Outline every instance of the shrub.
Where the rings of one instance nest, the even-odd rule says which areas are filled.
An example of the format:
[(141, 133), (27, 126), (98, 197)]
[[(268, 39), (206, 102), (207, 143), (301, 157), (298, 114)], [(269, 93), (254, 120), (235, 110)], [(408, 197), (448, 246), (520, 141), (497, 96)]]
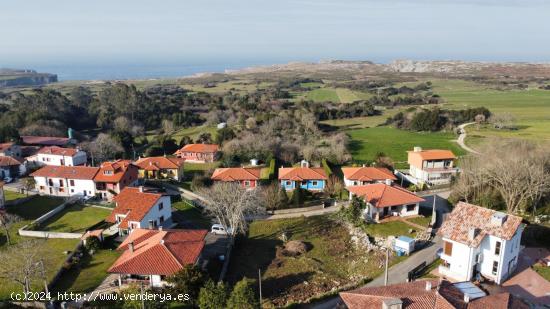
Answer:
[(98, 237), (94, 236), (89, 236), (85, 241), (85, 247), (86, 251), (96, 251), (100, 249), (101, 245), (101, 243)]
[(215, 283), (211, 280), (208, 280), (205, 285), (201, 288), (199, 292), (198, 303), (200, 309), (213, 309), (224, 308), (227, 301), (228, 295), (229, 297), (227, 287), (223, 282)]
[(251, 309), (260, 308), (260, 305), (254, 291), (253, 286), (255, 281), (249, 279), (245, 277), (241, 281), (237, 282), (232, 291), (227, 303), (226, 308), (231, 309)]

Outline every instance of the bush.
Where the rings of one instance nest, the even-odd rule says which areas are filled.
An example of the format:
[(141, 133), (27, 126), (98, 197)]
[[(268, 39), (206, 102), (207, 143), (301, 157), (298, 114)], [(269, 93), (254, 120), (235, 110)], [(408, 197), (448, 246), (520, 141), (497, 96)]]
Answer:
[(253, 287), (255, 281), (249, 279), (245, 277), (241, 281), (237, 282), (232, 291), (227, 303), (226, 308), (231, 309), (253, 309), (260, 308), (260, 305), (254, 291)]
[(229, 294), (226, 286), (223, 282), (215, 283), (211, 280), (208, 280), (204, 286), (200, 290), (198, 300), (198, 304), (200, 309), (213, 309), (224, 308), (228, 298)]
[(185, 265), (182, 269), (173, 275), (169, 277), (167, 281), (171, 284), (170, 290), (174, 294), (188, 294), (193, 302), (197, 300), (200, 288), (204, 285), (206, 278), (205, 274), (195, 265)]
[(100, 249), (101, 247), (101, 243), (98, 237), (94, 236), (89, 236), (85, 241), (85, 248), (88, 252), (93, 250), (94, 252)]

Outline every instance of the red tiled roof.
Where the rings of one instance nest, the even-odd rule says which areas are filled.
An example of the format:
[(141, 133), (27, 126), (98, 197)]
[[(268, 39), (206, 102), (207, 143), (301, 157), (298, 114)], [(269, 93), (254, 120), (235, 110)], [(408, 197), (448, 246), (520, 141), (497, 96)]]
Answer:
[(211, 178), (212, 180), (223, 181), (230, 181), (251, 180), (259, 180), (260, 178), (261, 168), (247, 168), (239, 167), (237, 168), (219, 168), (215, 169)]
[[(185, 265), (195, 263), (200, 255), (205, 244), (204, 239), (208, 230), (157, 230), (135, 229), (119, 247), (118, 250), (125, 250), (123, 253), (107, 271), (114, 273), (148, 275), (171, 275), (180, 270)], [(129, 243), (133, 243), (133, 253), (129, 248)]]
[[(138, 168), (129, 160), (119, 160), (112, 162), (105, 162), (101, 164), (99, 171), (94, 179), (95, 181), (100, 182), (118, 183), (123, 177), (129, 168)], [(113, 174), (105, 174), (105, 171), (111, 171)]]
[(343, 167), (342, 170), (344, 177), (350, 180), (369, 181), (374, 181), (390, 179), (393, 180), (397, 180), (397, 179), (390, 170), (386, 168), (376, 167)]
[(0, 143), (0, 152), (3, 152), (10, 148), (10, 147), (14, 145), (14, 143), (10, 142), (6, 143)]
[(95, 175), (100, 169), (96, 167), (74, 166), (55, 166), (47, 165), (31, 174), (31, 176), (36, 177), (64, 178), (68, 179), (72, 179), (93, 180)]
[(160, 156), (156, 157), (141, 158), (134, 163), (141, 169), (147, 170), (170, 169), (177, 169), (184, 164), (185, 159), (181, 158), (172, 158)]
[(371, 184), (360, 186), (349, 187), (348, 190), (353, 194), (363, 198), (368, 202), (377, 208), (381, 208), (393, 206), (417, 203), (424, 201), (424, 200), (413, 193), (398, 186), (389, 186), (383, 183), (378, 183), (374, 184)]
[(12, 166), (21, 165), (21, 162), (20, 162), (16, 159), (10, 156), (0, 156), (0, 166)]
[(424, 160), (428, 160), (449, 159), (456, 159), (456, 157), (453, 153), (453, 152), (449, 150), (432, 149), (430, 150), (422, 150), (417, 152), (413, 151), (408, 151), (409, 154), (413, 154), (413, 153), (418, 155)]
[(23, 143), (32, 145), (32, 144), (49, 146), (54, 145), (59, 146), (63, 146), (69, 143), (69, 138), (61, 137), (52, 137), (32, 136), (21, 136)]
[(321, 179), (325, 180), (328, 179), (326, 174), (323, 168), (299, 167), (292, 167), (288, 168), (281, 167), (279, 170), (279, 175), (278, 180), (291, 180), (295, 181), (308, 180), (317, 180)]
[(38, 152), (38, 153), (43, 154), (57, 155), (66, 156), (74, 156), (78, 151), (77, 149), (71, 148), (66, 148), (55, 146), (49, 146), (41, 148)]
[(214, 153), (218, 151), (219, 150), (219, 146), (215, 144), (188, 144), (177, 151), (176, 151), (175, 155), (184, 152), (191, 152), (210, 153)]
[[(512, 238), (520, 226), (522, 221), (521, 217), (508, 214), (502, 226), (493, 224), (491, 219), (493, 214), (497, 213), (497, 211), (463, 202), (459, 202), (448, 217), (444, 222), (438, 233), (444, 237), (460, 243), (466, 244), (471, 247), (477, 247), (486, 235), (490, 235), (508, 240)], [(473, 228), (477, 229), (477, 233), (474, 239), (469, 239), (469, 231)]]
[(138, 222), (142, 220), (144, 216), (148, 213), (155, 204), (163, 195), (159, 193), (145, 192), (140, 192), (140, 188), (132, 187), (125, 187), (120, 193), (113, 198), (113, 200), (116, 204), (116, 206), (106, 220), (108, 222), (116, 223), (116, 215), (126, 215), (126, 217), (121, 221), (119, 226), (122, 228), (128, 228), (128, 221), (134, 221)]
[[(349, 309), (377, 309), (382, 308), (383, 300), (398, 299), (402, 301), (402, 308), (409, 309), (477, 309), (486, 308), (499, 309), (518, 308), (522, 309), (527, 308), (525, 303), (507, 293), (503, 293), (477, 298), (472, 300), (468, 303), (464, 302), (464, 293), (448, 281), (439, 281), (439, 279), (431, 280), (421, 280), (410, 282), (377, 287), (367, 287), (340, 293), (341, 298)], [(431, 282), (431, 288), (427, 290), (427, 282)]]

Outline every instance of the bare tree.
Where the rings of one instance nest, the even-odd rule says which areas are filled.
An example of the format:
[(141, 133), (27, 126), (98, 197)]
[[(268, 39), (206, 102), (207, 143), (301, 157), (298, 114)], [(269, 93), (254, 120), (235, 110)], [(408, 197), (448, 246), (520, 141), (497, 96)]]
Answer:
[(267, 210), (274, 210), (280, 207), (279, 191), (282, 190), (278, 183), (273, 183), (273, 184), (266, 186), (262, 187), (261, 192), (261, 197), (263, 201), (263, 204)]
[(246, 190), (236, 183), (228, 182), (219, 182), (208, 188), (202, 188), (197, 191), (206, 199), (205, 208), (206, 212), (217, 219), (219, 223), (223, 225), (226, 229), (230, 227), (229, 234), (232, 242), (238, 233), (245, 232), (247, 227), (246, 215), (256, 213), (260, 208), (260, 201), (258, 197), (258, 190)]
[(48, 254), (46, 254), (45, 245), (45, 240), (33, 239), (23, 241), (15, 245), (9, 246), (4, 250), (0, 250), (0, 259), (3, 261), (0, 264), (0, 277), (14, 282), (21, 285), (25, 293), (30, 291), (33, 280), (45, 279), (44, 273), (49, 264)]
[(508, 113), (498, 113), (492, 115), (489, 120), (493, 124), (495, 128), (500, 129), (511, 129), (515, 128), (515, 118), (512, 114)]
[(331, 175), (328, 180), (325, 188), (325, 192), (329, 195), (332, 196), (336, 194), (338, 194), (343, 190), (344, 186), (344, 185), (341, 179), (335, 175)]
[(164, 134), (169, 134), (175, 131), (175, 126), (173, 122), (169, 120), (165, 119), (163, 120), (162, 121), (162, 127)]
[(100, 133), (94, 141), (90, 143), (82, 143), (80, 146), (90, 154), (92, 161), (92, 165), (96, 162), (109, 161), (107, 160), (113, 159), (119, 154), (123, 152), (124, 150), (120, 143), (107, 134)]
[(29, 191), (35, 189), (36, 183), (36, 179), (35, 181), (34, 177), (26, 177), (28, 178), (24, 178), (23, 183), (24, 188), (27, 196), (29, 195)]
[(7, 244), (11, 245), (10, 229), (13, 225), (14, 224), (22, 220), (21, 219), (21, 218), (16, 215), (5, 212), (1, 212), (3, 213), (0, 213), (0, 227), (3, 229), (6, 236)]

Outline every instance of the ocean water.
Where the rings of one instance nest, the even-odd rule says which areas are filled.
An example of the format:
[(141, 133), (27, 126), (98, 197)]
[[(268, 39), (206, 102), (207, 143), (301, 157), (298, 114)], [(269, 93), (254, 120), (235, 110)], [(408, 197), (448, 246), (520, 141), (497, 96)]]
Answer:
[(57, 74), (60, 81), (77, 80), (112, 80), (145, 79), (172, 78), (189, 76), (194, 74), (207, 72), (212, 73), (222, 73), (226, 70), (233, 70), (262, 65), (269, 65), (281, 63), (286, 63), (292, 60), (280, 59), (266, 59), (264, 60), (253, 60), (201, 61), (195, 61), (188, 63), (175, 62), (173, 63), (149, 63), (145, 62), (135, 63), (122, 63), (124, 62), (90, 64), (84, 63), (69, 63), (57, 64), (53, 63), (43, 64), (31, 64), (25, 65), (24, 69), (32, 69), (42, 73), (48, 73)]

